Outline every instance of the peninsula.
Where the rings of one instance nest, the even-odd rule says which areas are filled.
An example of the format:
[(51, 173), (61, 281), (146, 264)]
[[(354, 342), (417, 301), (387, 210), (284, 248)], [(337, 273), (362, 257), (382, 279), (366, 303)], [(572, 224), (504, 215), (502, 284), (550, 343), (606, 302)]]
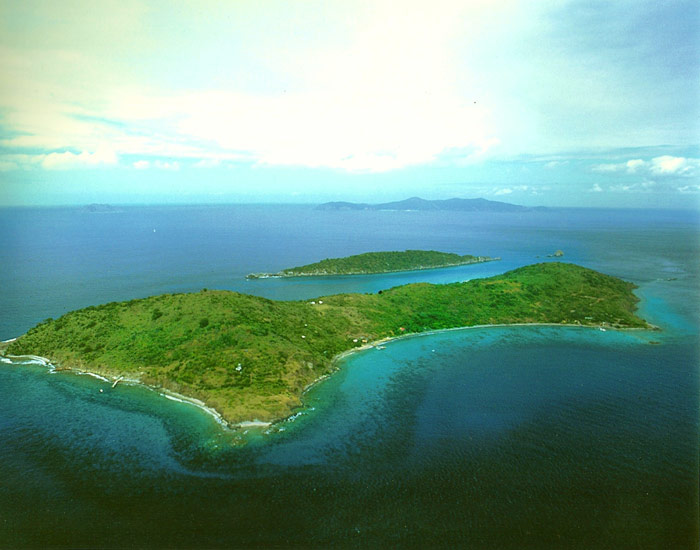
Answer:
[(43, 322), (7, 345), (6, 354), (17, 355), (31, 354), (47, 358), (60, 367), (98, 373), (113, 380), (122, 377), (196, 398), (220, 413), (231, 424), (249, 420), (272, 421), (289, 416), (301, 403), (302, 394), (307, 386), (336, 369), (335, 360), (340, 354), (381, 340), (412, 333), (478, 325), (528, 323), (570, 324), (622, 328), (649, 328), (648, 324), (634, 314), (637, 299), (633, 293), (634, 284), (572, 264), (544, 263), (519, 268), (495, 277), (441, 285), (422, 283), (400, 286), (374, 294), (340, 294), (307, 301), (278, 301), (227, 291), (204, 291), (190, 294), (170, 294), (85, 308)]
[(340, 258), (327, 259), (314, 263), (298, 267), (288, 268), (276, 273), (258, 273), (246, 275), (248, 279), (291, 277), (348, 275), (373, 274), (406, 271), (432, 269), (459, 266), (496, 260), (501, 259), (482, 256), (462, 255), (434, 251), (414, 250), (404, 251), (372, 252)]

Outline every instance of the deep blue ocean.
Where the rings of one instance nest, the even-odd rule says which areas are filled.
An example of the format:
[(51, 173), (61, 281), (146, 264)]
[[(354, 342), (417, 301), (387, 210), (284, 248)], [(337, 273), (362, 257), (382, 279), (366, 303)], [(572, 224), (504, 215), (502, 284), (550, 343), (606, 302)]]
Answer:
[[(81, 207), (0, 209), (0, 340), (18, 336), (40, 321), (84, 306), (169, 292), (227, 289), (284, 300), (348, 292), (369, 292), (417, 281), (440, 283), (494, 275), (522, 265), (554, 260), (546, 255), (563, 249), (564, 259), (637, 283), (641, 315), (661, 330), (620, 332), (568, 327), (503, 327), (466, 329), (407, 338), (344, 359), (341, 370), (309, 392), (300, 413), (268, 430), (226, 431), (212, 417), (190, 405), (169, 400), (143, 386), (111, 385), (89, 376), (50, 373), (40, 365), (0, 363), (0, 547), (225, 547), (698, 548), (698, 446), (700, 386), (700, 216), (697, 211), (557, 209), (509, 214), (426, 212), (330, 212), (297, 205), (229, 205), (225, 206), (123, 206), (109, 212), (91, 212)], [(501, 257), (501, 261), (447, 269), (383, 275), (334, 278), (246, 280), (244, 276), (367, 251), (416, 248)]]

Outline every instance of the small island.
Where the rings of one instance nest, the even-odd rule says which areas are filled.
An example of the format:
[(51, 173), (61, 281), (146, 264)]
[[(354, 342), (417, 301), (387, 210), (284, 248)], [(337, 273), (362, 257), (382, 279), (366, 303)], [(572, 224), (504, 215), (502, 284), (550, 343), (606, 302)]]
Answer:
[(325, 259), (318, 262), (302, 266), (285, 269), (276, 273), (256, 273), (247, 275), (247, 279), (295, 277), (379, 274), (384, 273), (421, 270), (452, 267), (498, 260), (501, 259), (483, 256), (463, 255), (434, 251), (414, 250), (405, 251), (371, 252), (340, 258)]
[(337, 359), (347, 352), (408, 334), (461, 327), (503, 324), (554, 324), (620, 328), (651, 328), (645, 321), (635, 315), (634, 284), (572, 264), (549, 262), (519, 268), (495, 277), (441, 285), (422, 283), (404, 285), (373, 294), (343, 294), (302, 301), (276, 301), (229, 291), (204, 290), (193, 294), (170, 294), (85, 308), (43, 322), (8, 344), (5, 353), (15, 356), (30, 354), (50, 359), (56, 369), (96, 373), (116, 382), (137, 382), (196, 399), (234, 425), (247, 421), (271, 422), (287, 417), (301, 405), (305, 388), (337, 369)]

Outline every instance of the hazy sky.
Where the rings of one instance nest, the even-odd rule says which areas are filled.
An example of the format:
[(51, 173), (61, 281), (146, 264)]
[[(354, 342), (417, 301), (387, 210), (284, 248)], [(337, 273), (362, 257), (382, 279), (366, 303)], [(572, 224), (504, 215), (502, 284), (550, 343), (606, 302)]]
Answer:
[(314, 1), (146, 2), (142, 1), (52, 2), (0, 0), (0, 204), (67, 204), (97, 202), (315, 202), (329, 200), (380, 201), (418, 195), (426, 198), (479, 197), (533, 205), (690, 207), (700, 205), (700, 9), (698, 1), (498, 1)]

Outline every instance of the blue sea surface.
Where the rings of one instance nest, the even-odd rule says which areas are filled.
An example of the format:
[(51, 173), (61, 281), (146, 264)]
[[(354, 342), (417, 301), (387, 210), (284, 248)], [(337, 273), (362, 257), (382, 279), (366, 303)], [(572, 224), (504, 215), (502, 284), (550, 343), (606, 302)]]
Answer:
[[(561, 209), (513, 214), (491, 213), (370, 211), (350, 212), (319, 211), (310, 206), (250, 205), (215, 206), (123, 206), (107, 212), (94, 212), (78, 207), (0, 209), (0, 308), (0, 339), (16, 337), (47, 317), (56, 317), (76, 308), (170, 292), (194, 292), (205, 288), (228, 289), (287, 301), (344, 292), (369, 292), (417, 281), (444, 283), (498, 274), (519, 266), (552, 259), (546, 256), (562, 248), (565, 260), (641, 282), (684, 275), (686, 261), (698, 247), (698, 212), (692, 211)], [(399, 274), (337, 278), (245, 280), (245, 275), (254, 272), (273, 272), (330, 257), (338, 257), (370, 251), (426, 249), (503, 258), (500, 262)]]
[[(0, 364), (0, 547), (262, 547), (698, 548), (698, 431), (700, 383), (700, 222), (697, 212), (567, 209), (505, 214), (406, 212), (324, 212), (309, 206), (129, 206), (102, 213), (78, 208), (0, 209), (0, 312), (0, 339), (16, 337), (38, 322), (82, 306), (162, 293), (222, 288), (280, 299), (299, 299), (341, 292), (370, 292), (415, 281), (439, 283), (488, 276), (542, 260), (560, 248), (570, 261), (636, 282), (641, 314), (660, 331), (602, 331), (587, 328), (531, 326), (462, 329), (402, 339), (343, 359), (340, 371), (308, 391), (300, 413), (270, 429), (235, 432), (222, 429), (213, 417), (188, 404), (172, 401), (145, 387), (110, 384), (92, 377), (50, 372), (39, 364)], [(502, 257), (502, 261), (454, 268), (396, 274), (334, 278), (245, 280), (246, 273), (268, 271), (361, 252), (417, 248)]]

